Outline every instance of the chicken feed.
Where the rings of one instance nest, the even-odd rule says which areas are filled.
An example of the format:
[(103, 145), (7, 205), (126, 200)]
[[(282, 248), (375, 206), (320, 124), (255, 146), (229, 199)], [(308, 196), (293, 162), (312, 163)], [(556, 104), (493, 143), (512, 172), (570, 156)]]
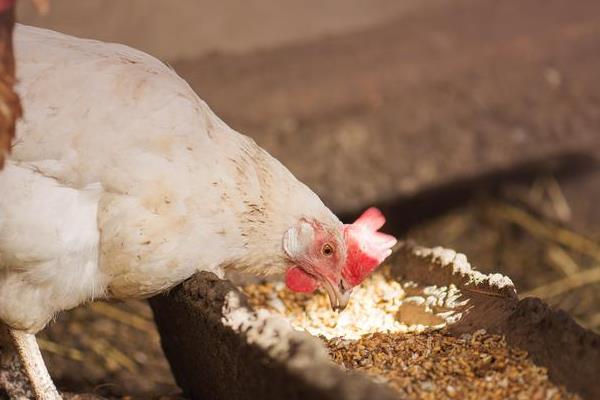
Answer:
[[(266, 308), (275, 313), (285, 316), (295, 329), (306, 331), (314, 336), (330, 339), (337, 338), (356, 340), (367, 334), (380, 332), (393, 333), (423, 332), (427, 330), (442, 328), (445, 324), (445, 318), (453, 315), (452, 309), (456, 304), (459, 293), (455, 286), (441, 288), (429, 287), (424, 289), (428, 297), (410, 296), (417, 286), (412, 283), (402, 284), (394, 280), (387, 278), (387, 274), (380, 273), (371, 275), (361, 286), (354, 289), (346, 309), (342, 312), (332, 311), (325, 293), (306, 294), (292, 292), (286, 289), (282, 282), (246, 285), (243, 290), (249, 296), (250, 304), (256, 308)], [(441, 308), (451, 310), (438, 316), (432, 312)]]
[(266, 309), (289, 320), (293, 328), (307, 332), (323, 340), (333, 361), (345, 369), (362, 371), (378, 382), (387, 384), (398, 393), (400, 398), (434, 399), (447, 398), (470, 399), (501, 399), (510, 398), (559, 400), (579, 398), (549, 381), (546, 369), (537, 366), (529, 359), (526, 352), (508, 346), (503, 337), (479, 331), (472, 334), (455, 337), (439, 331), (448, 323), (461, 316), (456, 310), (461, 303), (460, 293), (456, 287), (422, 287), (410, 282), (402, 283), (392, 279), (385, 271), (371, 275), (360, 287), (355, 288), (347, 308), (339, 313), (331, 309), (325, 293), (303, 294), (290, 292), (281, 283), (264, 283), (247, 285), (243, 289), (254, 308)]

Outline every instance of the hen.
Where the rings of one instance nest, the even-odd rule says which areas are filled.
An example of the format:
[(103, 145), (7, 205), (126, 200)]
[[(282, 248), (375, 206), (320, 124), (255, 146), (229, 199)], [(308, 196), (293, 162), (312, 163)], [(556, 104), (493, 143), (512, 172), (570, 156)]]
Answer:
[(370, 209), (352, 225), (343, 225), (310, 189), (295, 179), (287, 169), (249, 139), (224, 124), (176, 73), (158, 60), (126, 46), (81, 39), (33, 27), (16, 26), (15, 47), (19, 95), (27, 112), (17, 128), (17, 140), (0, 178), (0, 320), (8, 326), (38, 399), (60, 399), (44, 365), (34, 336), (59, 312), (99, 298), (123, 299), (148, 297), (170, 288), (202, 269), (222, 276), (233, 270), (261, 275), (284, 274), (288, 288), (298, 291), (311, 291), (320, 286), (328, 293), (333, 307), (344, 308), (352, 287), (360, 283), (391, 251), (395, 238), (377, 231), (386, 221), (378, 210)]

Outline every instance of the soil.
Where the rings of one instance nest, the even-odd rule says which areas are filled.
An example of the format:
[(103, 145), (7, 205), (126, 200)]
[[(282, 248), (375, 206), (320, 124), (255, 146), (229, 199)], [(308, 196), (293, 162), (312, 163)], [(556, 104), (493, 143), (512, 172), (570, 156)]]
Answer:
[[(450, 186), (461, 190), (441, 193), (446, 199), (430, 205), (438, 210), (454, 203), (454, 197), (465, 197), (469, 187), (489, 185), (503, 172), (523, 177), (530, 170), (559, 169), (561, 156), (599, 154), (600, 80), (596, 72), (600, 59), (600, 3), (593, 0), (569, 1), (514, 0), (502, 2), (491, 0), (461, 0), (436, 6), (420, 7), (378, 26), (356, 32), (240, 56), (216, 55), (173, 62), (174, 67), (222, 119), (239, 131), (250, 135), (313, 189), (337, 212), (358, 211), (371, 203), (396, 204), (424, 192)], [(399, 216), (410, 218), (411, 213), (394, 210)]]
[(160, 340), (152, 319), (152, 314), (146, 302), (135, 302), (125, 303), (96, 303), (63, 313), (38, 336), (38, 341), (50, 372), (60, 390), (75, 393), (90, 393), (109, 398), (148, 399), (177, 399), (180, 392), (174, 381), (167, 362), (160, 347)]
[[(216, 2), (209, 0), (179, 0), (176, 5), (160, 0), (124, 0), (108, 3), (103, 0), (88, 0), (84, 2), (53, 1), (50, 5), (50, 14), (41, 16), (30, 0), (17, 2), (19, 19), (22, 23), (40, 26), (78, 36), (94, 38), (105, 41), (122, 43), (147, 52), (160, 59), (172, 61), (183, 57), (192, 58), (208, 53), (245, 53), (276, 46), (319, 38), (325, 35), (339, 34), (377, 24), (425, 4), (434, 4), (443, 0), (336, 0), (308, 0), (301, 2), (293, 0), (260, 0), (253, 2), (240, 2), (236, 0), (223, 0)], [(93, 17), (102, 14), (102, 19)]]

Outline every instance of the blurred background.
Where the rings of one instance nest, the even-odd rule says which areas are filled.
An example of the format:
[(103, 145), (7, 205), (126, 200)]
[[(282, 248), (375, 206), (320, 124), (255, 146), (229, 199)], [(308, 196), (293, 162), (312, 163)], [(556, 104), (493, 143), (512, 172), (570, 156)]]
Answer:
[[(340, 0), (166, 1), (152, 0), (52, 0), (49, 16), (38, 16), (29, 2), (19, 1), (18, 21), (79, 36), (124, 43), (143, 50), (170, 64), (229, 126), (252, 137), (316, 191), (330, 207), (348, 221), (368, 205), (379, 205), (389, 218), (388, 230), (430, 246), (443, 245), (465, 253), (479, 270), (505, 273), (513, 279), (520, 294), (537, 296), (569, 312), (581, 325), (600, 333), (600, 86), (600, 2), (593, 0)], [(39, 340), (58, 386), (65, 390), (141, 398), (176, 395), (177, 391), (162, 353), (149, 309), (143, 301), (125, 304), (98, 303), (61, 315)]]

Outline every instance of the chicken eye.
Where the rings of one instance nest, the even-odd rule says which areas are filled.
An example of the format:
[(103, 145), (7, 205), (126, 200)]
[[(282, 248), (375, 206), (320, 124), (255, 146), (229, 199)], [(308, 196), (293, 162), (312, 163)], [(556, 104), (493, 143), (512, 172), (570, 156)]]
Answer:
[(322, 250), (322, 254), (325, 256), (329, 256), (333, 255), (334, 251), (334, 249), (332, 245), (328, 243), (326, 243), (325, 245), (324, 243)]

